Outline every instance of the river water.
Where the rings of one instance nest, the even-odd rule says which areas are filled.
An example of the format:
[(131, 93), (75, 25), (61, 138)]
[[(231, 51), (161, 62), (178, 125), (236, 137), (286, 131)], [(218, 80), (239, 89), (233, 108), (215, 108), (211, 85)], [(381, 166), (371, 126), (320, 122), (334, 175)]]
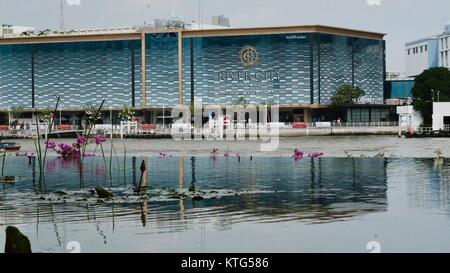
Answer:
[[(29, 237), (34, 252), (68, 252), (67, 247), (75, 242), (80, 245), (82, 252), (368, 252), (368, 242), (375, 242), (383, 252), (450, 252), (450, 222), (449, 189), (450, 160), (427, 158), (381, 158), (367, 157), (339, 158), (335, 157), (295, 159), (289, 156), (270, 156), (238, 157), (233, 154), (229, 156), (163, 156), (153, 153), (146, 157), (114, 157), (112, 161), (98, 157), (86, 158), (82, 180), (79, 174), (80, 167), (77, 160), (63, 160), (52, 156), (47, 162), (45, 180), (40, 179), (36, 162), (25, 157), (13, 156), (6, 158), (4, 175), (15, 176), (15, 184), (0, 184), (0, 244), (4, 244), (4, 228), (13, 224)], [(141, 179), (140, 164), (146, 162), (149, 187), (146, 193), (138, 195), (133, 191)], [(108, 200), (98, 199), (92, 191), (96, 187), (104, 187), (113, 193), (114, 197)], [(202, 196), (203, 200), (193, 200), (194, 196)]]

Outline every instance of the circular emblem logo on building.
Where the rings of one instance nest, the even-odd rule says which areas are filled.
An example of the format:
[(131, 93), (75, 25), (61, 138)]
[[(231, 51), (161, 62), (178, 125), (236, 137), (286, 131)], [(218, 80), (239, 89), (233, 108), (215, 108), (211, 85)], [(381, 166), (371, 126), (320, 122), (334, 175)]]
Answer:
[(245, 68), (249, 68), (253, 67), (257, 65), (259, 61), (259, 56), (257, 51), (255, 47), (251, 46), (245, 46), (241, 49), (240, 54), (240, 58), (242, 63)]

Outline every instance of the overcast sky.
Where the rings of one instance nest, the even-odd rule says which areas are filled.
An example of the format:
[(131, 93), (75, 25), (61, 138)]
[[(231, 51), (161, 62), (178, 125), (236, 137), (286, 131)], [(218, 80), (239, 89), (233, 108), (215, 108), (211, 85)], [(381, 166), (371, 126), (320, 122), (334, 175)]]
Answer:
[[(373, 31), (387, 33), (387, 71), (404, 71), (404, 43), (409, 41), (443, 32), (444, 22), (450, 19), (450, 0), (270, 0), (201, 0), (203, 4), (203, 23), (210, 23), (211, 16), (222, 14), (230, 18), (232, 27), (282, 26), (286, 25), (319, 24)], [(187, 22), (198, 21), (199, 15), (199, 0), (68, 0), (64, 0), (65, 25), (67, 29), (90, 27), (123, 26), (142, 25), (144, 21), (152, 22), (154, 18), (169, 19), (174, 16), (181, 17)], [(0, 23), (30, 26), (34, 26), (40, 29), (59, 29), (60, 21), (60, 0), (0, 0)], [(81, 6), (69, 6), (66, 2), (75, 2), (81, 1)]]

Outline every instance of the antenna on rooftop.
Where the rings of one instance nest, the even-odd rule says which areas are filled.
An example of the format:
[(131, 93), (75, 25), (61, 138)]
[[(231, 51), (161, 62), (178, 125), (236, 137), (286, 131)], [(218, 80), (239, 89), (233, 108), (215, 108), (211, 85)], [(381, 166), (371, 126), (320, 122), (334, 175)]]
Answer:
[(199, 19), (198, 21), (199, 29), (202, 29), (203, 27), (203, 0), (198, 0), (198, 13)]
[(64, 19), (63, 4), (63, 0), (60, 0), (60, 30), (63, 31), (64, 31)]

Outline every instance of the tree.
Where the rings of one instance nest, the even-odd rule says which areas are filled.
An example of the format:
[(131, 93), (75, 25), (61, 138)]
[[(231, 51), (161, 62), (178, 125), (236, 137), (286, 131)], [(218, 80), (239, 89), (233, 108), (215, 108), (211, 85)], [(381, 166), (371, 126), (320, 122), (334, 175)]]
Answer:
[(361, 88), (347, 84), (343, 84), (345, 85), (340, 86), (337, 91), (335, 95), (331, 98), (333, 106), (334, 105), (353, 104), (354, 102), (360, 98), (365, 95), (365, 93)]
[(424, 125), (428, 126), (432, 124), (432, 118), (433, 108), (432, 103), (438, 99), (438, 91), (439, 93), (439, 101), (450, 101), (450, 71), (446, 68), (438, 67), (436, 68), (431, 68), (422, 72), (422, 73), (415, 78), (415, 83), (412, 92), (414, 109), (420, 112), (424, 120)]
[(46, 108), (41, 111), (40, 111), (38, 115), (40, 120), (40, 122), (46, 123), (50, 123), (51, 121), (51, 119), (52, 109), (48, 108)]
[(136, 113), (132, 109), (132, 108), (126, 105), (124, 105), (122, 111), (118, 114), (119, 118), (123, 121), (132, 121)]
[(234, 105), (243, 105), (245, 107), (249, 104), (247, 100), (243, 97), (241, 95), (241, 97), (234, 99), (233, 102)]

